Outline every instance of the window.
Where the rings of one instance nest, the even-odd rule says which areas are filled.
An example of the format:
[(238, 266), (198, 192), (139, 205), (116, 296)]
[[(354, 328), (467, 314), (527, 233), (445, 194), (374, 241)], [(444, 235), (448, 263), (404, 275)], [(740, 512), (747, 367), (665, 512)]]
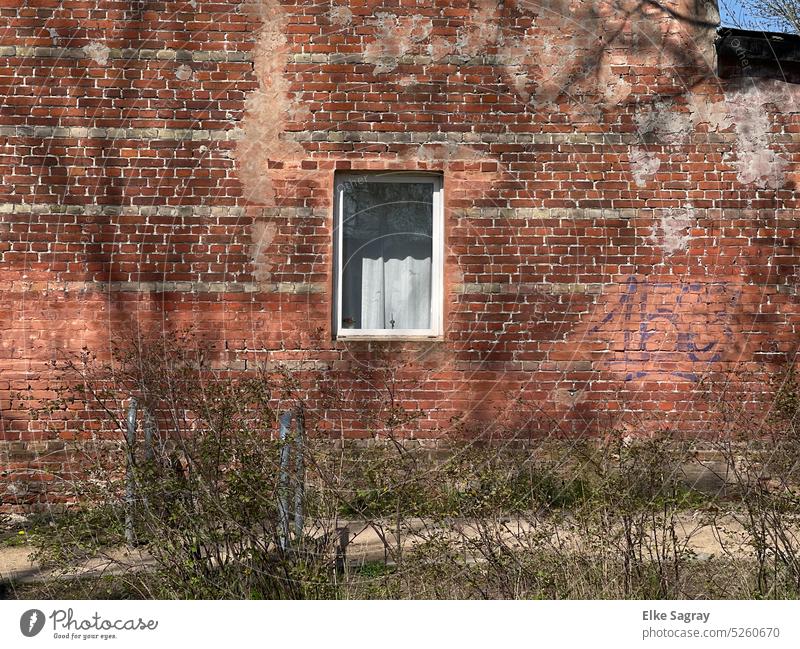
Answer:
[(336, 335), (340, 338), (395, 338), (434, 337), (442, 334), (442, 296), (443, 218), (441, 177), (436, 175), (387, 173), (369, 175), (349, 174), (336, 176), (335, 191), (335, 273), (336, 301), (334, 313)]

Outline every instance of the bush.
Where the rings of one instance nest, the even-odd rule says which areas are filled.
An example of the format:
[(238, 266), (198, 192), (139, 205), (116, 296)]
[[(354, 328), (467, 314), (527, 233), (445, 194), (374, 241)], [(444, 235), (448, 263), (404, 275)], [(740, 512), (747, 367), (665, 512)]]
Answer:
[[(305, 420), (306, 407), (295, 375), (278, 366), (231, 374), (210, 369), (201, 353), (188, 351), (185, 341), (120, 348), (111, 364), (98, 364), (88, 353), (65, 369), (80, 377), (80, 391), (66, 395), (61, 403), (84, 399), (105, 415), (105, 430), (116, 430), (119, 441), (95, 445), (94, 463), (78, 488), (82, 498), (76, 509), (39, 527), (33, 538), (39, 558), (68, 571), (85, 559), (124, 542), (141, 553), (144, 564), (112, 557), (134, 594), (162, 598), (348, 598), (360, 597), (523, 598), (680, 598), (700, 596), (793, 596), (800, 592), (798, 472), (797, 397), (785, 392), (776, 402), (768, 448), (719, 439), (715, 448), (729, 466), (729, 500), (711, 500), (687, 484), (684, 470), (697, 460), (694, 445), (665, 431), (640, 439), (615, 430), (599, 439), (520, 439), (509, 429), (490, 443), (477, 439), (429, 448), (401, 437), (402, 425), (417, 421), (421, 411), (406, 412), (399, 405), (390, 367), (381, 369), (390, 403), (360, 417), (380, 430), (384, 439), (353, 443), (315, 434), (312, 421), (302, 443), (297, 429), (281, 440), (276, 433), (278, 414), (289, 410)], [(125, 444), (126, 415), (130, 397), (138, 399), (138, 430), (150, 430), (151, 443)], [(701, 531), (715, 530), (723, 556), (696, 557), (693, 541)], [(359, 559), (342, 538), (367, 533), (377, 540)], [(747, 408), (729, 418), (727, 430), (753, 430)], [(744, 555), (731, 542), (739, 534), (753, 551)], [(338, 403), (352, 419), (354, 406), (333, 398), (329, 405)], [(331, 382), (323, 375), (317, 382), (329, 390)], [(782, 382), (791, 393), (794, 378)]]

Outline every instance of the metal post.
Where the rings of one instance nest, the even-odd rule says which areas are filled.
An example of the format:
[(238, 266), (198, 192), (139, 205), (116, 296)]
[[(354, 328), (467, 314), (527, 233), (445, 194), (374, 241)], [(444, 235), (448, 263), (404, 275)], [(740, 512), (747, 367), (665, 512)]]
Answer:
[(135, 540), (134, 536), (133, 511), (135, 501), (134, 468), (134, 449), (136, 438), (137, 402), (135, 398), (131, 398), (127, 416), (127, 429), (126, 478), (126, 489), (125, 536), (126, 542), (129, 546), (133, 545)]
[(288, 440), (292, 416), (292, 412), (286, 412), (280, 415), (280, 440), (281, 444), (280, 453), (280, 466), (278, 503), (279, 509), (279, 526), (278, 533), (281, 550), (288, 549), (289, 529), (288, 492), (290, 452), (290, 448)]
[(346, 564), (346, 554), (350, 539), (349, 538), (349, 529), (346, 525), (336, 529), (337, 538), (336, 547), (335, 568), (337, 573), (345, 572)]
[(295, 421), (295, 473), (296, 477), (294, 510), (295, 536), (296, 539), (301, 539), (303, 534), (304, 520), (303, 504), (304, 496), (304, 430), (304, 416), (302, 410), (298, 408)]
[(155, 426), (155, 422), (153, 417), (148, 408), (144, 413), (144, 432), (145, 454), (145, 461), (149, 463), (153, 461), (154, 457), (153, 436)]

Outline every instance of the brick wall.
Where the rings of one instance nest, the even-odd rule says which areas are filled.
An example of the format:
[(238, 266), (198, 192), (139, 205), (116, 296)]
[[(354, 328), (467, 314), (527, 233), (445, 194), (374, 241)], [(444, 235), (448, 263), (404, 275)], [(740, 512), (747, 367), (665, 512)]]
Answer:
[[(30, 413), (58, 393), (52, 362), (85, 348), (103, 357), (121, 336), (153, 327), (169, 334), (190, 325), (220, 368), (243, 371), (270, 357), (294, 364), (310, 383), (318, 370), (346, 394), (351, 413), (313, 413), (336, 433), (365, 435), (358, 409), (383, 398), (362, 372), (389, 357), (400, 403), (426, 412), (404, 432), (417, 437), (441, 437), (463, 429), (491, 430), (494, 421), (566, 434), (602, 431), (611, 413), (639, 428), (652, 418), (693, 433), (709, 432), (709, 418), (700, 398), (703, 378), (793, 357), (798, 319), (796, 193), (800, 147), (800, 87), (773, 80), (716, 78), (713, 41), (718, 14), (712, 1), (545, 0), (535, 3), (496, 0), (288, 2), (284, 0), (159, 2), (0, 0), (4, 29), (0, 37), (0, 327), (0, 485), (6, 504), (48, 499), (70, 467), (65, 442), (96, 438), (101, 416), (88, 408), (44, 425)], [(442, 341), (387, 343), (334, 341), (331, 330), (332, 202), (336, 170), (439, 170), (445, 187), (445, 335)]]

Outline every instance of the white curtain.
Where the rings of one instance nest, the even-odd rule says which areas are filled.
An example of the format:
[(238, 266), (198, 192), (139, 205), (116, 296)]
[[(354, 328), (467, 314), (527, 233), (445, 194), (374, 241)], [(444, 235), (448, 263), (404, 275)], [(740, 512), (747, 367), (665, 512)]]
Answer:
[(404, 258), (362, 258), (362, 284), (361, 327), (369, 329), (430, 329), (431, 281), (431, 271), (432, 265), (430, 256), (418, 259), (409, 255)]

